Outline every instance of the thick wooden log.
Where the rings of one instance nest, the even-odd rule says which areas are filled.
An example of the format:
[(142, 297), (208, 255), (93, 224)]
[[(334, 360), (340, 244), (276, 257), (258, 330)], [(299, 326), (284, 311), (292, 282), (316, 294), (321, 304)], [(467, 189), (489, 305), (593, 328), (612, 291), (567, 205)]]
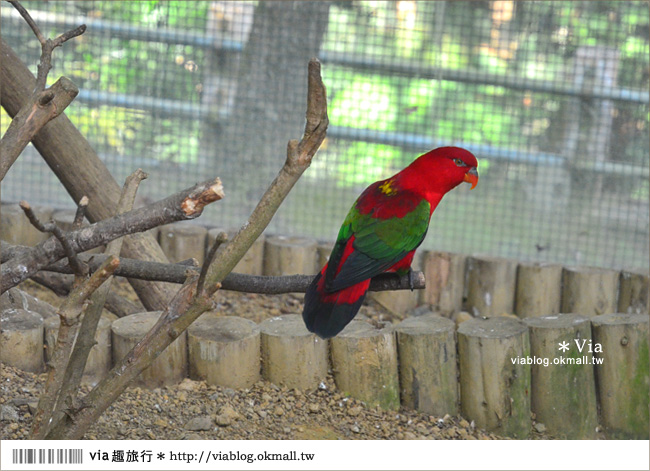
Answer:
[(561, 265), (533, 262), (520, 263), (517, 268), (515, 303), (515, 314), (520, 318), (547, 316), (558, 314), (560, 310), (561, 297), (562, 269)]
[[(39, 231), (31, 224), (18, 204), (3, 204), (0, 208), (0, 239), (13, 244), (18, 244), (28, 246), (34, 246), (50, 237), (50, 233), (43, 233)], [(46, 206), (32, 207), (32, 209), (41, 222), (48, 223), (52, 217), (54, 209)]]
[[(93, 148), (63, 113), (44, 126), (32, 139), (33, 144), (62, 183), (75, 202), (87, 195), (90, 201), (87, 212), (88, 217), (93, 223), (113, 216), (122, 190)], [(12, 119), (30, 98), (35, 84), (34, 76), (6, 42), (0, 39), (0, 81), (3, 89), (0, 98), (2, 106)], [(163, 262), (168, 262), (157, 242), (150, 234), (135, 234), (126, 238), (122, 254), (126, 257)], [(155, 283), (138, 280), (129, 280), (147, 309), (163, 309), (177, 290), (162, 283)]]
[(297, 237), (280, 236), (266, 237), (264, 253), (264, 274), (268, 276), (278, 276), (298, 274), (304, 274), (311, 275), (316, 274), (317, 270), (316, 263), (316, 251), (317, 243), (314, 239)]
[[(90, 351), (82, 379), (84, 383), (93, 385), (99, 382), (106, 374), (110, 369), (112, 365), (112, 342), (111, 325), (113, 320), (106, 316), (102, 316), (99, 321), (95, 335), (95, 344)], [(45, 355), (46, 361), (50, 361), (59, 331), (60, 321), (59, 317), (50, 317), (44, 321), (45, 333), (44, 337), (45, 341)]]
[(463, 296), (465, 280), (466, 255), (444, 252), (427, 251), (423, 254), (422, 267), (426, 280), (426, 288), (420, 291), (420, 303), (431, 305), (432, 310), (449, 317), (454, 313), (462, 310)]
[[(266, 237), (262, 233), (234, 268), (232, 272), (250, 275), (256, 275), (258, 276), (263, 274), (264, 253), (265, 241)], [(237, 231), (231, 230), (230, 231), (219, 228), (212, 228), (208, 232), (206, 247), (206, 254), (209, 251), (219, 233), (225, 232), (229, 235), (229, 239), (231, 239)]]
[(208, 230), (204, 227), (196, 224), (184, 223), (173, 223), (161, 227), (159, 233), (160, 246), (170, 262), (174, 263), (193, 258), (197, 260), (200, 267), (203, 263), (205, 254), (205, 243)]
[[(134, 384), (150, 388), (155, 388), (175, 384), (183, 380), (187, 375), (187, 337), (185, 331), (176, 339), (153, 361), (151, 365), (140, 374)], [(154, 311), (134, 314), (117, 320), (112, 323), (113, 360), (115, 364), (124, 357), (144, 336), (154, 325), (163, 311)]]
[(639, 314), (649, 314), (649, 306), (648, 302), (649, 292), (649, 278), (647, 273), (643, 273), (626, 271), (622, 271), (620, 277), (620, 285), (618, 305), (618, 312), (622, 313)]
[(327, 341), (321, 339), (307, 330), (300, 315), (290, 314), (267, 319), (260, 324), (262, 361), (262, 369), (264, 378), (277, 385), (304, 390), (317, 388), (320, 382), (326, 378), (328, 369), (328, 354)]
[(618, 307), (617, 300), (618, 293), (619, 271), (588, 267), (564, 267), (562, 281), (562, 292), (561, 313), (569, 313), (582, 314), (588, 316), (594, 316), (616, 312)]
[[(566, 439), (596, 439), (596, 428), (598, 424), (592, 348), (591, 325), (588, 317), (574, 314), (557, 315), (527, 318), (525, 321), (529, 328), (531, 355), (531, 409), (536, 415), (537, 422), (545, 424), (547, 432), (555, 437)], [(568, 345), (568, 350), (560, 349), (559, 345)]]
[(594, 344), (594, 356), (601, 361), (595, 365), (599, 400), (601, 409), (601, 422), (609, 438), (624, 439), (647, 439), (649, 432), (649, 393), (650, 389), (649, 368), (649, 347), (648, 343), (649, 327), (649, 316), (645, 314), (633, 314), (611, 313), (591, 318)]
[(436, 314), (428, 314), (423, 316), (407, 318), (395, 327), (397, 338), (401, 400), (403, 406), (440, 417), (458, 414), (458, 399), (457, 364), (455, 333), (455, 323), (451, 320)]
[(395, 333), (392, 327), (378, 329), (367, 322), (354, 319), (344, 330), (331, 340), (331, 348), (332, 366), (337, 387), (343, 392), (363, 401), (370, 407), (378, 406), (383, 409), (396, 410), (400, 407), (400, 398)]
[(27, 371), (39, 373), (44, 371), (43, 350), (43, 319), (38, 314), (22, 309), (9, 309), (0, 313), (0, 361), (8, 365)]
[(480, 256), (473, 256), (467, 258), (467, 272), (466, 299), (464, 309), (475, 316), (490, 317), (514, 313), (514, 304), (517, 262), (509, 259)]
[(476, 318), (462, 323), (457, 330), (460, 380), (461, 415), (469, 420), (474, 420), (477, 426), (502, 435), (517, 438), (527, 438), (530, 431), (530, 398), (531, 376), (530, 366), (517, 360), (526, 359), (530, 354), (530, 346), (527, 326), (519, 320), (508, 317), (495, 317), (487, 319)]
[(253, 321), (237, 317), (225, 317), (214, 311), (203, 313), (188, 329), (189, 369), (190, 378), (197, 380), (204, 380), (209, 384), (237, 389), (250, 388), (260, 379), (261, 360), (260, 355), (260, 333), (258, 325)]

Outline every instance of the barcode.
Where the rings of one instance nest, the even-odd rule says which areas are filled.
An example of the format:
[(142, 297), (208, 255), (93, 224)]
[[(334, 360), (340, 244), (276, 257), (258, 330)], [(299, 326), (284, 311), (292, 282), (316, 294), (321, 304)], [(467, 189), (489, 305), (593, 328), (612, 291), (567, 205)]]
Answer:
[(13, 449), (13, 464), (83, 464), (83, 456), (82, 449)]

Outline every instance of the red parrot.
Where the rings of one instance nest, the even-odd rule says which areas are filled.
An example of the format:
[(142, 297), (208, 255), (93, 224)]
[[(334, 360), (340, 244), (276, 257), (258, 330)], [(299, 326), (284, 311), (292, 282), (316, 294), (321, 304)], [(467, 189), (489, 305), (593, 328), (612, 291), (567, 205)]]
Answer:
[(328, 262), (314, 279), (306, 292), (304, 303), (303, 318), (308, 330), (325, 339), (335, 336), (354, 318), (364, 299), (372, 277), (388, 272), (400, 275), (410, 274), (415, 251), (425, 238), (431, 215), (445, 194), (463, 182), (469, 182), (472, 189), (478, 184), (477, 159), (469, 151), (456, 147), (441, 147), (428, 152), (419, 157), (407, 167), (390, 178), (373, 183), (361, 194), (352, 207), (342, 225)]

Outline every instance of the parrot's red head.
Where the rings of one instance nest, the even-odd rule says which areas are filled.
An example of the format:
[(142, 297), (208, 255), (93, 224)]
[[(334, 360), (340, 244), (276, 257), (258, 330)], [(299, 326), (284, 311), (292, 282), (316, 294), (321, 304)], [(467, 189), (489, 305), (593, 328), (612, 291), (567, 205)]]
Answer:
[(441, 147), (430, 151), (420, 156), (410, 165), (399, 174), (402, 186), (421, 193), (431, 202), (437, 199), (436, 204), (443, 195), (463, 182), (471, 183), (471, 190), (477, 185), (479, 177), (477, 169), (478, 163), (476, 157), (464, 148), (451, 147)]

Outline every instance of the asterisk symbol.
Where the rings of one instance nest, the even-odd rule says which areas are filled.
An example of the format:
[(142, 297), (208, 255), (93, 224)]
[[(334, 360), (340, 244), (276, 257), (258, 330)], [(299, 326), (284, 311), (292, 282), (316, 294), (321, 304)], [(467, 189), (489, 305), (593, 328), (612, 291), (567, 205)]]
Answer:
[(165, 453), (163, 452), (159, 452), (157, 455), (157, 459), (160, 460), (164, 460), (165, 458)]
[(559, 350), (566, 352), (569, 348), (569, 342), (564, 341), (559, 343)]

